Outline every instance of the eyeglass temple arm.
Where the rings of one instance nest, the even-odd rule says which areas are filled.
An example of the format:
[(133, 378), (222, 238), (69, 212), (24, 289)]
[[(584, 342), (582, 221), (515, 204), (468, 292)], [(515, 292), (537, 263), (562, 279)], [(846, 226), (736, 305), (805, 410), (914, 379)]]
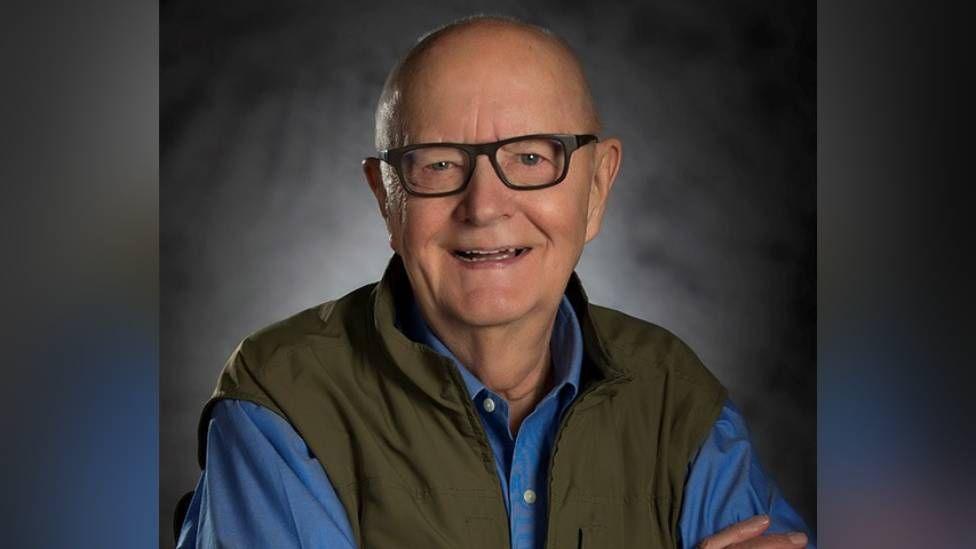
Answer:
[(574, 136), (576, 139), (577, 144), (577, 148), (584, 146), (592, 142), (598, 142), (599, 138), (595, 135), (591, 135), (587, 134), (588, 135), (578, 135)]

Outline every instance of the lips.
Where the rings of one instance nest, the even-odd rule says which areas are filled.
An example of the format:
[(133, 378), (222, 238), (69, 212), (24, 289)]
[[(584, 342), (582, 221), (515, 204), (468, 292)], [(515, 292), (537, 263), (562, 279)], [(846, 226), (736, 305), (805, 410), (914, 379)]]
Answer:
[(517, 257), (521, 255), (531, 248), (527, 247), (510, 246), (490, 248), (458, 249), (451, 251), (454, 255), (463, 261), (472, 262), (497, 261)]

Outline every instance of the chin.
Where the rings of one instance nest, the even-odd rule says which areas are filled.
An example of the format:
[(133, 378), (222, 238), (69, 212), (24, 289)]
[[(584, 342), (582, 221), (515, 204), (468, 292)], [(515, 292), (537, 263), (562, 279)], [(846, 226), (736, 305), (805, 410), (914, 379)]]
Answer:
[(507, 324), (518, 320), (527, 315), (532, 308), (530, 304), (523, 300), (515, 300), (497, 295), (480, 298), (472, 296), (464, 300), (455, 307), (457, 316), (464, 324), (483, 327)]

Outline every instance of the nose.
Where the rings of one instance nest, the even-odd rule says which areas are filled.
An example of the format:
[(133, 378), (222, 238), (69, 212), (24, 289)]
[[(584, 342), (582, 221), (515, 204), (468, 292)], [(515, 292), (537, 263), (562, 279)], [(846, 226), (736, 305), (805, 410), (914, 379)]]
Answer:
[(501, 219), (511, 217), (515, 202), (512, 195), (515, 191), (509, 188), (503, 183), (494, 169), (489, 158), (484, 155), (479, 155), (476, 159), (474, 171), (458, 205), (456, 212), (461, 222), (479, 226), (491, 225)]

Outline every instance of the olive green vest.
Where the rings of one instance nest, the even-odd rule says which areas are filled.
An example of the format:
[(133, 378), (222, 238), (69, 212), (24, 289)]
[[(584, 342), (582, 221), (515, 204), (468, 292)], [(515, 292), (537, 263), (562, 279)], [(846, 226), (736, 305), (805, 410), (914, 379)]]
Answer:
[[(267, 327), (244, 339), (228, 359), (200, 421), (199, 460), (204, 465), (209, 410), (215, 401), (227, 398), (249, 400), (278, 413), (294, 427), (327, 472), (350, 521), (359, 548), (494, 549), (509, 547), (509, 522), (489, 442), (458, 371), (450, 361), (426, 345), (411, 341), (394, 326), (396, 292), (410, 291), (401, 260), (395, 253), (381, 280)], [(585, 351), (578, 395), (562, 417), (549, 462), (547, 549), (658, 548), (678, 546), (678, 520), (689, 463), (717, 418), (727, 393), (684, 343), (664, 329), (616, 311), (589, 303), (575, 271), (565, 289), (581, 325)]]

